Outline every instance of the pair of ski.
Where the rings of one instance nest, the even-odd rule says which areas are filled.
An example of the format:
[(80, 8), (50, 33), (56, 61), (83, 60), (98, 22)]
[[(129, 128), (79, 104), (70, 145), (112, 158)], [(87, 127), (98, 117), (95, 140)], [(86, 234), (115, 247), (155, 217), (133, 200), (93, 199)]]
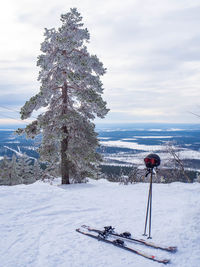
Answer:
[[(168, 247), (157, 245), (155, 243), (144, 241), (146, 240), (133, 238), (129, 232), (124, 232), (126, 233), (119, 234), (115, 232), (113, 227), (109, 226), (108, 227), (104, 227), (103, 231), (98, 229), (92, 228), (88, 226), (84, 225), (81, 226), (89, 231), (87, 232), (86, 232), (80, 229), (76, 229), (76, 231), (80, 233), (103, 242), (108, 243), (141, 256), (159, 263), (167, 264), (171, 261), (168, 259), (161, 259), (153, 255), (148, 254), (139, 250), (129, 247), (125, 244), (124, 240), (129, 241), (135, 242), (147, 246), (154, 248), (159, 249), (170, 252), (176, 252), (177, 248), (178, 247)], [(110, 236), (113, 236), (118, 238), (116, 240), (112, 240), (106, 239)], [(99, 235), (92, 234), (88, 232), (95, 232)]]

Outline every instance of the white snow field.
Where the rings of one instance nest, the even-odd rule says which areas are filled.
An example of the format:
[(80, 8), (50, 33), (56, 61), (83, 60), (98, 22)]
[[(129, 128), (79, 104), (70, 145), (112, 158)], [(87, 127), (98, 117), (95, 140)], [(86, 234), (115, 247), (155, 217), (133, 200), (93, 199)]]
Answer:
[[(75, 229), (84, 224), (99, 228), (110, 225), (116, 228), (117, 232), (129, 231), (137, 237), (142, 238), (146, 209), (148, 189), (148, 184), (121, 185), (103, 180), (95, 181), (91, 180), (86, 184), (77, 184), (64, 186), (52, 185), (39, 182), (30, 185), (6, 186), (0, 186), (0, 267), (124, 267), (128, 266), (141, 267), (165, 266), (124, 250), (77, 233)], [(153, 184), (152, 241), (160, 244), (178, 246), (178, 251), (174, 254), (146, 247), (142, 245), (131, 244), (133, 248), (139, 249), (163, 258), (171, 259), (170, 267), (200, 267), (200, 184), (193, 184), (173, 183), (168, 185), (164, 184)]]

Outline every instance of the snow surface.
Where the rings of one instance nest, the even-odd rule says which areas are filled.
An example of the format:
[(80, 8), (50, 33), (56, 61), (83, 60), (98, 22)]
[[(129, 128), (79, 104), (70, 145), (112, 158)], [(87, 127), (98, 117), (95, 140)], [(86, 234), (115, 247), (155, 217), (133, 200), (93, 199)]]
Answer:
[[(174, 138), (174, 136), (133, 136), (138, 139), (138, 138), (141, 139), (165, 139)], [(124, 138), (123, 140), (125, 140)]]
[[(38, 182), (30, 185), (6, 186), (0, 186), (0, 266), (5, 267), (103, 267), (124, 267), (128, 266), (141, 267), (163, 266), (162, 265), (108, 244), (97, 241), (78, 233), (74, 230), (84, 224), (100, 228), (107, 225), (112, 225), (120, 232), (128, 230), (137, 237), (142, 238), (146, 208), (148, 190), (149, 184), (121, 185), (104, 180), (94, 181), (90, 180), (88, 184), (80, 184), (61, 186)], [(152, 241), (160, 244), (178, 246), (178, 252), (174, 254), (149, 248), (142, 245), (131, 244), (133, 247), (158, 256), (171, 259), (170, 267), (200, 267), (200, 233), (199, 229), (200, 221), (200, 184), (193, 184), (173, 183), (171, 184), (153, 184)]]

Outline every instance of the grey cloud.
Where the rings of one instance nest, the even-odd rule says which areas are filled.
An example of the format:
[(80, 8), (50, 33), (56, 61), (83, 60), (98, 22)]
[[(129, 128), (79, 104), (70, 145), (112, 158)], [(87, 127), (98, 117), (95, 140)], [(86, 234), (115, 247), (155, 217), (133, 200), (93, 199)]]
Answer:
[(179, 45), (174, 45), (173, 47), (164, 49), (158, 49), (158, 51), (157, 52), (161, 54), (165, 53), (174, 60), (181, 61), (200, 61), (200, 37), (195, 36), (195, 37), (192, 38)]
[(172, 11), (168, 14), (167, 18), (179, 21), (183, 21), (183, 20), (187, 22), (196, 21), (200, 21), (200, 15), (199, 17), (200, 11), (200, 4), (195, 5), (197, 6), (191, 7), (186, 7), (179, 10)]

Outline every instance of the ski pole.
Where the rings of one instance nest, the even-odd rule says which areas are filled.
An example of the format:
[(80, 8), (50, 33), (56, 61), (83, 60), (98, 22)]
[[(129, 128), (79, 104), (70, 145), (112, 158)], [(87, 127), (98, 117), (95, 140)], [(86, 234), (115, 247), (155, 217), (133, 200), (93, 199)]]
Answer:
[[(151, 222), (152, 206), (152, 183), (153, 169), (151, 169), (150, 174), (151, 172), (150, 181), (149, 189), (148, 198), (147, 206), (146, 215), (145, 223), (144, 234), (142, 235), (146, 236), (147, 235), (146, 232), (147, 227), (148, 215), (149, 217), (149, 237), (147, 238), (151, 238)], [(149, 211), (150, 209), (150, 213)]]
[(145, 223), (144, 234), (142, 235), (146, 236), (147, 234), (146, 233), (147, 223), (149, 211), (149, 207), (150, 197), (151, 186), (149, 186), (148, 200), (147, 204), (146, 215)]
[(152, 215), (151, 217), (152, 213), (152, 183), (153, 169), (151, 171), (150, 186), (151, 190), (150, 191), (150, 209), (149, 224), (149, 234), (148, 239), (149, 239), (153, 238), (151, 236), (151, 219)]

